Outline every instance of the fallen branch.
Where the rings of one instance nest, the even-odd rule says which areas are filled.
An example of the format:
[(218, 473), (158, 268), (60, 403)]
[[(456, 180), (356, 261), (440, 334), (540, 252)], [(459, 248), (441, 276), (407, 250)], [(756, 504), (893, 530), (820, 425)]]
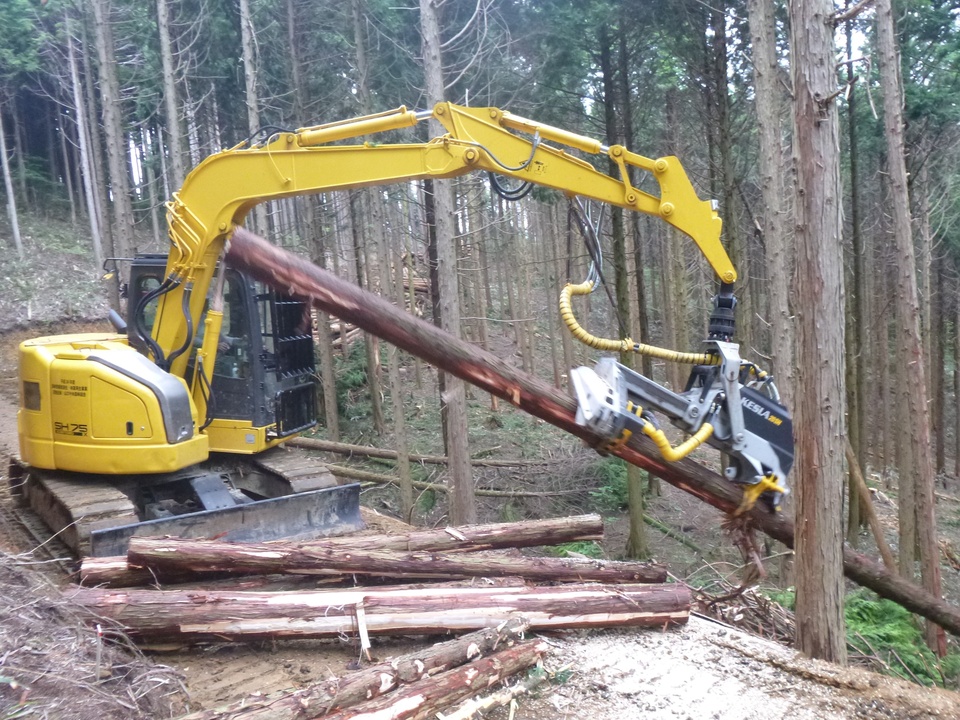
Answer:
[(489, 654), (520, 640), (527, 627), (522, 621), (514, 620), (501, 627), (484, 629), (403, 656), (388, 662), (382, 662), (344, 677), (330, 679), (304, 689), (277, 693), (267, 697), (252, 695), (220, 708), (202, 711), (183, 716), (177, 720), (303, 720), (320, 717), (327, 713), (356, 705), (391, 691), (403, 684), (413, 683), (429, 675), (448, 670)]
[(139, 638), (160, 638), (168, 642), (243, 640), (286, 637), (315, 638), (351, 636), (359, 632), (357, 608), (362, 606), (365, 630), (370, 635), (436, 634), (493, 627), (519, 616), (527, 620), (532, 629), (599, 627), (656, 627), (687, 623), (691, 591), (681, 584), (648, 585), (566, 585), (553, 587), (361, 589), (270, 593), (210, 591), (75, 589), (69, 596), (74, 603), (91, 614), (93, 623), (106, 616)]
[(161, 575), (183, 576), (193, 572), (226, 572), (234, 574), (338, 574), (400, 578), (519, 577), (537, 581), (626, 583), (639, 582), (661, 583), (667, 579), (664, 565), (645, 562), (621, 562), (582, 558), (532, 557), (484, 553), (453, 554), (357, 548), (344, 545), (301, 544), (278, 542), (257, 544), (170, 538), (132, 537), (128, 551), (128, 564), (151, 569)]
[[(398, 453), (393, 450), (384, 449), (352, 444), (336, 442), (314, 438), (305, 438), (299, 437), (286, 441), (286, 445), (344, 455), (357, 455), (367, 457), (394, 460), (398, 459)], [(472, 466), (505, 468), (544, 465), (545, 461), (531, 460), (488, 460), (472, 458), (471, 462)], [(409, 461), (419, 463), (444, 465), (449, 462), (447, 456), (440, 456), (409, 454)]]
[(644, 513), (643, 521), (647, 524), (656, 529), (665, 535), (702, 555), (704, 554), (703, 549), (681, 532), (674, 529), (662, 522)]
[[(561, 429), (575, 435), (595, 448), (605, 440), (575, 422), (576, 400), (538, 378), (523, 372), (483, 349), (467, 343), (393, 306), (387, 301), (272, 245), (242, 228), (235, 229), (227, 257), (230, 264), (264, 282), (309, 300), (314, 306), (355, 324), (391, 343)], [(671, 464), (661, 459), (652, 441), (639, 433), (612, 453), (706, 502), (726, 514), (732, 514), (740, 507), (743, 491), (713, 471), (688, 458)], [(960, 610), (847, 547), (842, 554), (846, 577), (960, 635)], [(772, 513), (759, 502), (747, 515), (760, 530), (791, 548), (794, 544), (794, 525), (783, 513)]]
[[(370, 482), (378, 484), (399, 484), (399, 479), (392, 476), (374, 473), (339, 465), (327, 464), (327, 468), (334, 476), (362, 482)], [(509, 498), (534, 498), (553, 497), (571, 494), (577, 491), (538, 492), (530, 491), (505, 491), (482, 488), (476, 488), (474, 492), (478, 496)], [(412, 486), (417, 489), (446, 493), (450, 490), (446, 485), (421, 481), (412, 481)]]

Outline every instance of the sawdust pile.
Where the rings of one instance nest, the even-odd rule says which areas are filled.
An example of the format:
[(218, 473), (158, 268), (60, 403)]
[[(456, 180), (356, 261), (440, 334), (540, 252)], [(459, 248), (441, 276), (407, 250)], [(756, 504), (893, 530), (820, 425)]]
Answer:
[(0, 717), (36, 717), (77, 720), (127, 720), (170, 717), (183, 711), (183, 689), (179, 676), (169, 668), (151, 663), (107, 626), (101, 626), (112, 642), (106, 642), (96, 629), (87, 625), (71, 606), (67, 595), (61, 595), (42, 575), (28, 569), (29, 557), (0, 553)]

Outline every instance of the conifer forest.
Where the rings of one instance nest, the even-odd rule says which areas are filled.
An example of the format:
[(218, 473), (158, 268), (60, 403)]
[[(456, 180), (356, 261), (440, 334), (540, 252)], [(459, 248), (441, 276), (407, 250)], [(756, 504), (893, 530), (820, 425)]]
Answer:
[[(130, 259), (139, 254), (186, 254), (178, 238), (211, 238), (217, 250), (183, 269), (204, 293), (176, 290), (176, 308), (216, 309), (219, 258), (312, 303), (310, 350), (317, 424), (293, 444), (326, 452), (339, 482), (361, 482), (363, 504), (423, 528), (522, 521), (600, 511), (614, 528), (603, 542), (570, 543), (572, 553), (621, 561), (663, 560), (696, 597), (759, 585), (789, 616), (789, 642), (807, 657), (864, 665), (918, 682), (957, 688), (960, 585), (960, 3), (955, 0), (190, 0), (0, 0), (0, 195), (0, 326), (9, 457), (18, 456), (16, 405), (37, 409), (17, 375), (16, 344), (34, 337), (108, 329), (107, 311), (128, 315), (128, 297), (140, 290)], [(136, 349), (186, 381), (200, 434), (227, 404), (190, 371), (217, 348), (188, 316), (189, 330), (156, 328)], [(583, 421), (587, 373), (601, 359), (666, 391), (631, 391), (613, 436)], [(894, 661), (865, 614), (882, 602), (896, 608), (917, 640)], [(665, 414), (664, 406), (699, 382), (724, 387), (712, 404)], [(713, 551), (736, 567), (713, 592), (698, 584)], [(728, 341), (739, 345), (741, 401), (732, 407), (739, 380), (719, 370)], [(229, 310), (220, 337), (220, 356), (232, 354)], [(765, 424), (752, 441), (737, 433), (755, 417)], [(11, 681), (0, 658), (0, 709)], [(219, 171), (210, 156), (246, 159)], [(287, 252), (275, 257), (252, 234)], [(157, 318), (175, 313), (164, 297)]]

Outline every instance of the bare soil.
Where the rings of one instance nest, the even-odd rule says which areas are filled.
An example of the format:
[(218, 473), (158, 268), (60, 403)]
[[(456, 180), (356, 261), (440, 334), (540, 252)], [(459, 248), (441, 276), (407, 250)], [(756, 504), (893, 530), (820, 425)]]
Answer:
[[(674, 719), (883, 718), (960, 718), (960, 694), (923, 688), (873, 673), (810, 661), (781, 645), (697, 616), (686, 627), (664, 631), (611, 631), (573, 632), (548, 637), (553, 649), (545, 665), (563, 679), (522, 700), (514, 718)], [(0, 717), (98, 718), (170, 717), (181, 704), (192, 709), (210, 708), (254, 692), (265, 693), (304, 686), (320, 679), (344, 674), (357, 665), (358, 655), (354, 642), (287, 641), (270, 644), (226, 645), (161, 652), (149, 649), (150, 663), (123, 649), (109, 649), (121, 654), (105, 662), (98, 636), (69, 611), (69, 578), (29, 565), (32, 540), (11, 524), (9, 513), (0, 512), (0, 573), (5, 596), (0, 600)], [(15, 347), (20, 338), (82, 328), (71, 326), (12, 331), (0, 336), (0, 456), (16, 453), (16, 410)], [(681, 499), (668, 487), (661, 502), (675, 511), (670, 523), (687, 531), (698, 542), (710, 542), (696, 530), (719, 524), (719, 515), (697, 503)], [(401, 653), (429, 639), (413, 638), (376, 642), (373, 653), (380, 660)], [(663, 539), (657, 554), (675, 556), (678, 565), (691, 562), (689, 550), (684, 561), (677, 544)], [(99, 646), (101, 667), (138, 669), (102, 677), (95, 663)], [(143, 707), (130, 704), (145, 687), (161, 688), (159, 693), (143, 693)], [(30, 614), (42, 622), (43, 631), (24, 623)], [(60, 590), (48, 588), (43, 576), (53, 577)], [(0, 507), (10, 502), (7, 492), (0, 492)]]

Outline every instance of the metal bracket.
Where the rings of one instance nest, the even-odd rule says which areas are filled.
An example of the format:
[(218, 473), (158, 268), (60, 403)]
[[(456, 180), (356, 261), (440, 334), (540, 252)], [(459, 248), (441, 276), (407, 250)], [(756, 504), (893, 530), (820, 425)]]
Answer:
[(745, 444), (744, 423), (741, 403), (739, 378), (741, 363), (738, 344), (719, 341), (710, 341), (721, 357), (720, 371), (721, 385), (726, 396), (726, 401), (731, 433), (731, 447), (737, 451), (743, 451)]

